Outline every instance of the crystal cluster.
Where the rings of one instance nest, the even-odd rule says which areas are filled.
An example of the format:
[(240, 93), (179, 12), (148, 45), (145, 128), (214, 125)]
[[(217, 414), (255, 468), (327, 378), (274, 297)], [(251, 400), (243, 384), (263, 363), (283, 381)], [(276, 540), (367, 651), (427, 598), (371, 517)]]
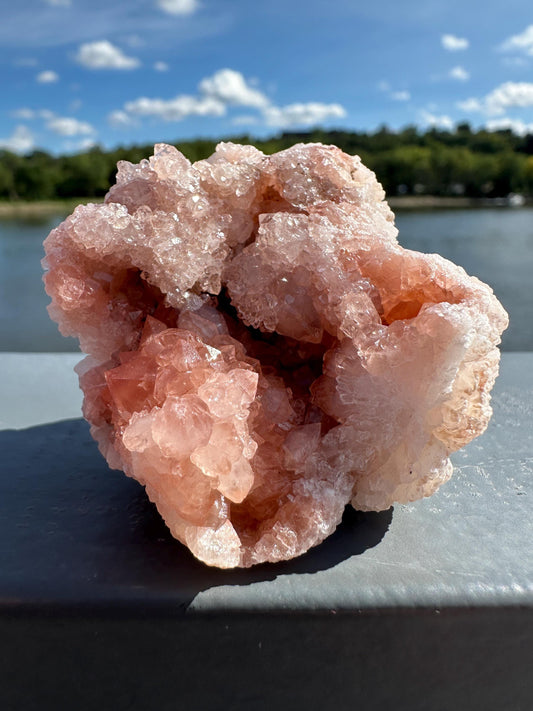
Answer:
[(489, 394), (497, 374), (500, 337), (508, 318), (490, 288), (439, 256), (416, 253), (398, 246), (392, 214), (376, 177), (359, 160), (331, 146), (301, 144), (269, 157), (252, 147), (221, 143), (211, 158), (192, 164), (172, 146), (156, 145), (154, 156), (138, 165), (119, 163), (117, 180), (102, 205), (81, 206), (46, 238), (45, 284), (52, 301), (49, 310), (64, 335), (76, 335), (87, 357), (78, 367), (86, 417), (108, 463), (141, 482), (173, 534), (206, 564), (227, 568), (292, 558), (320, 542), (336, 528), (347, 502), (362, 510), (380, 510), (432, 494), (451, 474), (449, 455), (485, 430), (491, 414)]

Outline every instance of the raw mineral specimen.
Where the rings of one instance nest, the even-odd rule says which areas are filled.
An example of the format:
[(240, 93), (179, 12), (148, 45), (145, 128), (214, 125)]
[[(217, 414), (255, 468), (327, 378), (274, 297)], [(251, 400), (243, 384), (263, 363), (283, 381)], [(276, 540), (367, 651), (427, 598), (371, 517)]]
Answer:
[(376, 178), (359, 160), (329, 145), (298, 145), (269, 157), (252, 147), (221, 143), (211, 158), (192, 164), (172, 146), (156, 145), (154, 156), (138, 165), (120, 162), (117, 179), (102, 205), (81, 206), (46, 238), (45, 284), (52, 301), (49, 310), (64, 335), (76, 335), (87, 356), (77, 369), (85, 396), (83, 412), (107, 462), (142, 483), (172, 532), (204, 563), (225, 568), (286, 559), (302, 554), (334, 531), (348, 502), (360, 510), (380, 510), (432, 494), (452, 473), (448, 455), (484, 431), (490, 417), (489, 394), (497, 374), (500, 336), (508, 317), (488, 286), (439, 256), (416, 253), (398, 246), (392, 213)]

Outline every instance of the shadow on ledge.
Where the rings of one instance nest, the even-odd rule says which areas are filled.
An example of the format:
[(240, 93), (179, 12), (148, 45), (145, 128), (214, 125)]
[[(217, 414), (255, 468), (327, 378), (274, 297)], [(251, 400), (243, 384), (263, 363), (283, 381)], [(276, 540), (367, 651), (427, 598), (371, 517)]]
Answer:
[(277, 564), (265, 564), (249, 569), (217, 570), (198, 562), (187, 549), (174, 539), (140, 485), (119, 472), (109, 470), (90, 435), (87, 424), (82, 418), (43, 425), (24, 430), (0, 431), (0, 445), (6, 467), (0, 482), (0, 500), (5, 513), (0, 522), (0, 577), (2, 598), (28, 605), (80, 604), (110, 607), (114, 605), (165, 605), (185, 609), (200, 591), (223, 585), (246, 585), (287, 575), (313, 573), (327, 569), (378, 544), (385, 534), (392, 519), (392, 510), (380, 513), (360, 513), (348, 507), (338, 530), (323, 543), (297, 559)]

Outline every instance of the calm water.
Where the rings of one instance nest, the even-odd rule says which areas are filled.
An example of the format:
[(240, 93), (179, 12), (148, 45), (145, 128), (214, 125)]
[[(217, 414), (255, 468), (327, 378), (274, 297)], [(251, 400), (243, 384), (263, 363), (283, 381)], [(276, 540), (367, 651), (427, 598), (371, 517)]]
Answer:
[[(398, 212), (397, 217), (401, 245), (421, 251), (439, 253), (464, 267), (467, 271), (490, 284), (510, 315), (510, 326), (503, 338), (503, 347), (507, 350), (533, 350), (533, 208), (509, 209), (490, 209), (407, 212)], [(38, 221), (20, 220), (0, 220), (0, 351), (60, 351), (77, 350), (75, 340), (63, 338), (49, 319), (46, 310), (48, 299), (43, 289), (41, 278), (42, 241), (51, 228), (60, 222), (61, 216)]]
[(59, 333), (55, 324), (49, 319), (46, 309), (49, 299), (44, 291), (40, 261), (43, 256), (42, 242), (48, 232), (62, 220), (61, 216), (42, 219), (0, 219), (0, 351), (69, 351), (78, 350), (76, 340), (63, 338)]

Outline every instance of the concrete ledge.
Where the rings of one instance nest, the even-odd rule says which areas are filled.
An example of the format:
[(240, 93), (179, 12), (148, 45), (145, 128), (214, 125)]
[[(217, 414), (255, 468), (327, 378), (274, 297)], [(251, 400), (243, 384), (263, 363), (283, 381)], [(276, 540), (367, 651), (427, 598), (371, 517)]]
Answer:
[(62, 708), (67, 697), (71, 708), (130, 709), (270, 709), (352, 709), (361, 702), (373, 709), (529, 710), (533, 691), (530, 671), (533, 636), (533, 572), (531, 503), (533, 494), (533, 354), (505, 353), (494, 393), (494, 417), (486, 434), (454, 456), (455, 475), (434, 497), (379, 514), (348, 513), (334, 536), (299, 560), (242, 571), (218, 571), (203, 566), (170, 536), (139, 484), (106, 467), (79, 416), (80, 396), (72, 369), (76, 355), (1, 354), (0, 439), (3, 454), (0, 481), (0, 687), (5, 709)]

